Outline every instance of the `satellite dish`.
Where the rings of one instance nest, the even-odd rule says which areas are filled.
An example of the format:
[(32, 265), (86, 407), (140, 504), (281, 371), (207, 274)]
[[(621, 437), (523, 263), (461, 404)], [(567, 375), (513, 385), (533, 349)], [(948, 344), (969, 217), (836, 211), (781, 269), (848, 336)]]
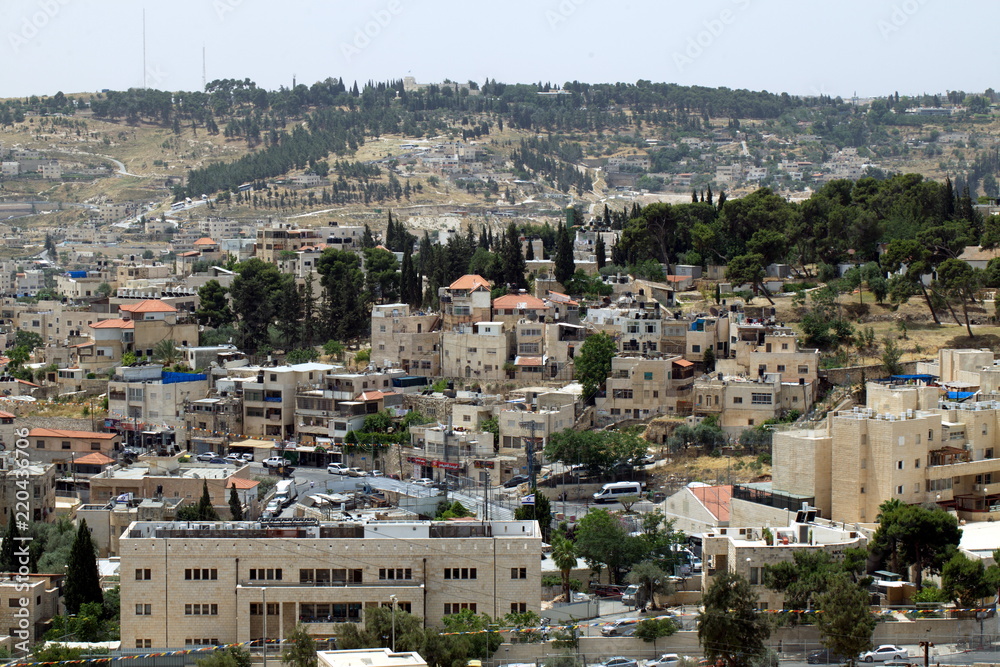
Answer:
[(716, 308), (715, 307), (711, 307), (709, 313), (713, 316), (717, 316), (718, 314), (718, 312)]

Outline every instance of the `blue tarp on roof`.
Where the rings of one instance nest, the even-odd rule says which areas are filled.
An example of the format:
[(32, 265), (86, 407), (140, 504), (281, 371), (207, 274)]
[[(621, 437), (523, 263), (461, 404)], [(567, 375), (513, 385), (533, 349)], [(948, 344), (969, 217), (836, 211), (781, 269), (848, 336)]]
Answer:
[(909, 374), (907, 375), (892, 375), (890, 379), (899, 380), (917, 380), (930, 381), (937, 377), (929, 374)]
[(206, 380), (207, 380), (207, 376), (204, 374), (173, 372), (168, 372), (164, 371), (162, 377), (162, 384), (168, 384)]
[(964, 400), (974, 396), (976, 392), (956, 391), (950, 391), (946, 394), (948, 399), (957, 400)]

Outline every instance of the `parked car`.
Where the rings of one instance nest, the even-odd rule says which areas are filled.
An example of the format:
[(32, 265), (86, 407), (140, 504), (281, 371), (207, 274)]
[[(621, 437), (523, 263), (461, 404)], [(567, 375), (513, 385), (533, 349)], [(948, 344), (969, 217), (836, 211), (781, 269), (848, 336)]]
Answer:
[(383, 477), (385, 476), (383, 472), (379, 470), (372, 470), (369, 476), (374, 477)]
[(622, 657), (611, 657), (606, 659), (598, 664), (598, 667), (638, 667), (638, 662), (634, 659)]
[(231, 464), (241, 465), (245, 462), (243, 458), (236, 454), (229, 454), (223, 458), (228, 463), (233, 463)]
[(861, 654), (859, 659), (866, 662), (883, 662), (891, 660), (898, 660), (908, 658), (908, 649), (894, 645), (880, 645), (873, 650)]
[(213, 464), (226, 464), (230, 462), (225, 459), (226, 458), (216, 457), (208, 461), (208, 463)]
[(676, 667), (680, 661), (680, 656), (675, 653), (667, 653), (661, 655), (657, 658), (647, 661), (645, 667)]
[(265, 467), (272, 468), (280, 467), (288, 465), (288, 460), (283, 457), (279, 456), (273, 456), (264, 460), (261, 464)]
[(419, 478), (417, 479), (413, 479), (412, 482), (414, 484), (426, 487), (431, 487), (435, 480), (428, 478)]
[(246, 462), (252, 462), (254, 457), (253, 453), (245, 452), (238, 455)]
[(266, 506), (262, 516), (264, 518), (273, 518), (279, 513), (281, 509), (281, 505), (279, 500), (275, 499), (271, 499)]
[(601, 627), (601, 634), (608, 637), (615, 636), (625, 636), (626, 630), (630, 628), (633, 632), (636, 624), (639, 619), (633, 618), (623, 618), (611, 622)]
[(607, 599), (621, 599), (624, 590), (624, 586), (612, 585), (601, 585), (594, 587), (593, 592), (596, 597)]
[(353, 467), (348, 469), (348, 473), (347, 474), (351, 477), (362, 477), (366, 476), (366, 472), (361, 468), (357, 467)]
[(812, 664), (839, 664), (846, 663), (847, 659), (835, 653), (830, 648), (825, 648), (817, 652), (807, 655), (807, 663)]
[(400, 475), (396, 474), (386, 474), (387, 478), (395, 480), (401, 480), (401, 479)]
[(204, 462), (208, 462), (215, 458), (219, 458), (217, 453), (209, 451), (211, 452), (204, 452), (196, 456), (196, 460)]
[(340, 463), (335, 462), (328, 464), (326, 469), (329, 474), (347, 475), (349, 468)]
[(524, 483), (528, 482), (530, 478), (526, 475), (515, 475), (501, 485), (505, 488), (514, 488)]

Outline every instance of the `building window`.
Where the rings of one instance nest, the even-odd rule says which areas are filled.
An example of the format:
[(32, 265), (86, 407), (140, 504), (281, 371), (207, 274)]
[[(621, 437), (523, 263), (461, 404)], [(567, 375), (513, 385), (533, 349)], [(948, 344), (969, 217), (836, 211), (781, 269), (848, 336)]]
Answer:
[(444, 568), (444, 579), (477, 579), (477, 568)]
[(151, 615), (151, 604), (136, 603), (135, 608), (135, 615)]
[(995, 458), (994, 457), (994, 448), (986, 448), (984, 451), (984, 458), (989, 459)]
[(135, 581), (147, 581), (151, 579), (151, 569), (135, 569)]
[(210, 645), (218, 645), (219, 643), (218, 638), (185, 638), (185, 646)]
[(511, 579), (526, 579), (526, 568), (522, 567), (520, 568), (511, 568)]
[(928, 430), (928, 433), (927, 438), (929, 442), (932, 442), (933, 440), (933, 430)]
[(918, 457), (916, 460), (915, 458), (914, 467), (915, 469), (919, 469), (920, 467), (920, 460)]
[(758, 405), (772, 405), (772, 395), (765, 393), (751, 393), (751, 404)]
[[(185, 570), (185, 580), (217, 580), (218, 578), (217, 569), (214, 568), (208, 569), (189, 568)], [(252, 575), (251, 578), (255, 578)]]
[(218, 615), (218, 604), (200, 604), (196, 603), (194, 604), (185, 604), (184, 610), (185, 608), (184, 614), (189, 616), (193, 615), (197, 616), (204, 615)]
[(903, 495), (904, 491), (904, 486), (900, 485), (896, 487), (896, 495)]
[(44, 449), (45, 447), (45, 443), (43, 440), (40, 440), (36, 441), (36, 448), (40, 449)]
[(135, 639), (135, 647), (140, 649), (145, 648), (151, 648), (151, 639)]
[(701, 351), (701, 346), (699, 345), (692, 345), (692, 353), (700, 353)]
[(251, 568), (249, 578), (252, 580), (282, 580), (282, 568)]
[(734, 396), (733, 399), (733, 403), (736, 404), (742, 404), (743, 402), (743, 397), (738, 396)]
[[(262, 615), (263, 609), (263, 603), (250, 603), (250, 616), (258, 616)], [(274, 616), (278, 615), (278, 611), (279, 603), (267, 603), (267, 616)]]
[(902, 460), (898, 460), (896, 466), (897, 464), (897, 470), (903, 470), (904, 468), (904, 464)]
[(805, 375), (809, 373), (809, 367), (804, 365), (800, 365), (797, 370), (799, 375)]
[(412, 570), (409, 568), (380, 568), (379, 573), (379, 580), (412, 580)]
[(749, 567), (749, 583), (752, 585), (756, 585), (760, 584), (762, 580), (761, 573), (761, 567)]
[(62, 441), (61, 443), (61, 447), (63, 450), (67, 450), (71, 449), (71, 443), (68, 441)]
[(653, 373), (651, 372), (644, 372), (644, 380), (648, 381), (653, 379)]
[(786, 368), (785, 365), (777, 365), (777, 372), (785, 372)]
[(515, 602), (510, 604), (510, 613), (526, 613), (527, 609), (527, 604), (524, 602), (517, 603)]
[(444, 615), (456, 614), (463, 610), (469, 609), (473, 613), (477, 613), (477, 603), (466, 603), (444, 603)]

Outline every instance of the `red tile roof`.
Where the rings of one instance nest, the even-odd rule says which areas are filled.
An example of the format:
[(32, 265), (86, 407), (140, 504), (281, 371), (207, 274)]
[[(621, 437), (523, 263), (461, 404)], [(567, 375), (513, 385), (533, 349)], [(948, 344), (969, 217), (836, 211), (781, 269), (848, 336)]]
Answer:
[(715, 516), (717, 520), (729, 522), (730, 516), (730, 505), (732, 494), (732, 485), (722, 485), (720, 486), (703, 486), (689, 487), (692, 494)]
[(16, 418), (16, 415), (4, 411), (0, 411), (0, 419), (12, 419)]
[(29, 437), (54, 437), (110, 440), (116, 438), (118, 434), (112, 433), (90, 432), (86, 431), (40, 428), (34, 428), (29, 431)]
[(95, 465), (106, 465), (115, 461), (111, 458), (99, 452), (93, 452), (73, 460), (74, 464)]
[(366, 391), (361, 393), (354, 399), (356, 400), (365, 401), (382, 399), (385, 395), (385, 393), (380, 391)]
[(461, 277), (449, 285), (448, 289), (453, 290), (473, 290), (484, 289), (488, 290), (492, 287), (490, 282), (481, 276), (474, 274), (468, 274)]
[(190, 251), (178, 254), (177, 256), (182, 258), (191, 257), (200, 257), (202, 253), (196, 250)]
[(88, 326), (93, 329), (134, 329), (134, 321), (117, 318), (103, 320)]
[(676, 365), (683, 367), (689, 367), (694, 365), (694, 363), (685, 359), (677, 359), (672, 362)]
[(542, 366), (544, 362), (542, 357), (530, 356), (517, 356), (515, 359), (514, 365), (524, 367), (526, 366), (531, 367)]
[(539, 310), (551, 308), (550, 306), (540, 299), (528, 294), (509, 294), (498, 298), (493, 301), (493, 307), (496, 309), (522, 309)]
[(144, 300), (135, 304), (124, 304), (119, 306), (120, 311), (136, 313), (167, 312), (177, 312), (176, 308), (158, 299)]
[(567, 295), (565, 294), (549, 290), (548, 293), (549, 298), (554, 302), (567, 304), (572, 305), (579, 305), (577, 302)]
[(193, 245), (197, 246), (200, 245), (218, 245), (215, 241), (208, 237), (202, 237), (195, 241), (194, 241)]
[(230, 477), (227, 481), (226, 489), (234, 486), (238, 489), (247, 489), (252, 488), (258, 485), (259, 481), (251, 479), (247, 479), (238, 477)]

